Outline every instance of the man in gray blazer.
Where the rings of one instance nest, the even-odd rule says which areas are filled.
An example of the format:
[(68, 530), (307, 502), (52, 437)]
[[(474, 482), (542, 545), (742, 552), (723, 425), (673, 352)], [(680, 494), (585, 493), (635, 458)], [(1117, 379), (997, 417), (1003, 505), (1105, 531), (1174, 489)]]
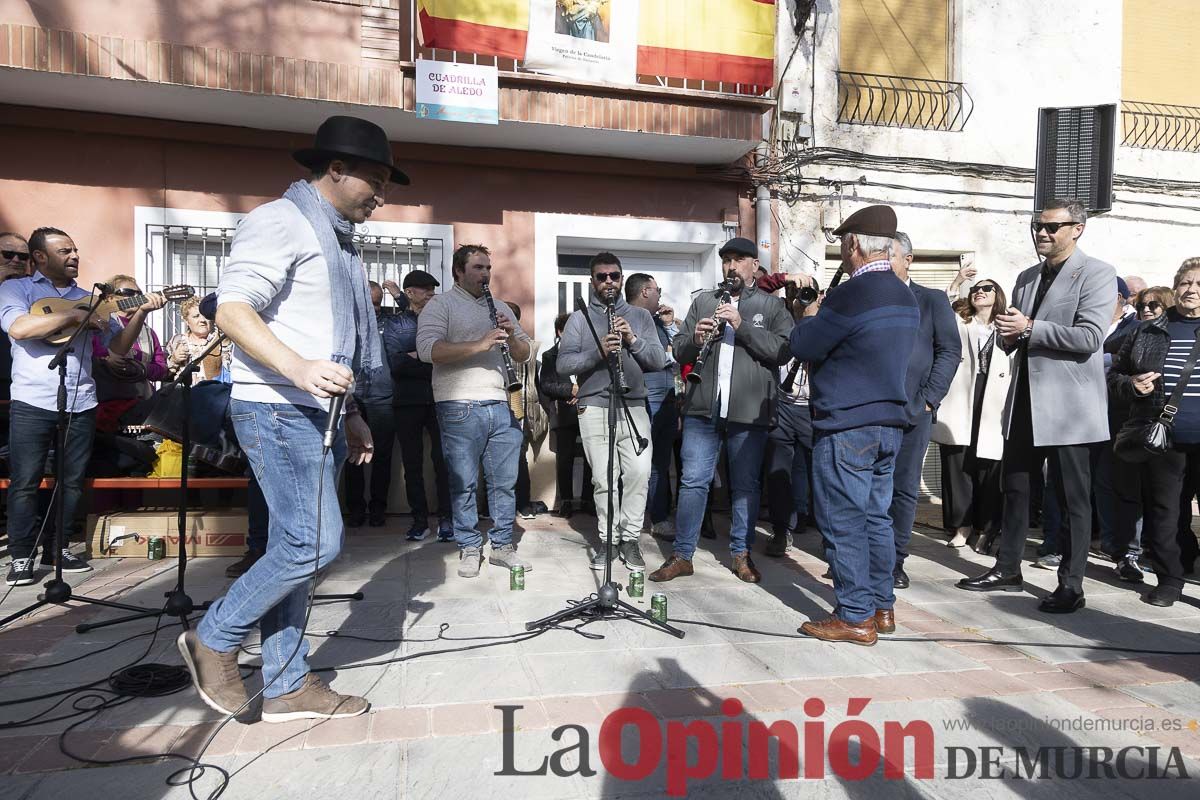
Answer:
[(1047, 613), (1070, 613), (1084, 606), (1082, 585), (1091, 530), (1090, 452), (1095, 443), (1108, 440), (1107, 397), (1101, 347), (1111, 319), (1117, 276), (1111, 265), (1090, 257), (1076, 246), (1086, 224), (1086, 209), (1076, 200), (1051, 200), (1031, 223), (1034, 246), (1044, 261), (1021, 272), (1014, 289), (1013, 306), (994, 320), (1005, 351), (1018, 353), (1004, 417), (1005, 446), (1002, 470), (1004, 497), (1001, 543), (995, 566), (984, 575), (959, 581), (958, 587), (970, 591), (1021, 591), (1022, 583), (1020, 563), (1028, 530), (1030, 472), (1043, 456), (1051, 461), (1056, 479), (1053, 488), (1070, 521), (1070, 537), (1063, 547), (1058, 589), (1038, 606)]

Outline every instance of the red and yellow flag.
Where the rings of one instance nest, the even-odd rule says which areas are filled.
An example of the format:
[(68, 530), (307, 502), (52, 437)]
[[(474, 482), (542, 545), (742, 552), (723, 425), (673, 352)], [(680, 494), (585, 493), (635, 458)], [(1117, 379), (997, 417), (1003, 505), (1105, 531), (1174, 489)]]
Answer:
[(638, 74), (760, 86), (763, 93), (773, 86), (776, 13), (775, 0), (641, 0), (638, 45)]
[(417, 0), (419, 42), (422, 46), (519, 59), (524, 58), (528, 33), (529, 7), (528, 0)]
[[(765, 93), (773, 84), (776, 12), (775, 0), (640, 0), (637, 70), (639, 74), (757, 86)], [(520, 59), (524, 57), (529, 25), (529, 0), (418, 0), (419, 32), (422, 46)]]

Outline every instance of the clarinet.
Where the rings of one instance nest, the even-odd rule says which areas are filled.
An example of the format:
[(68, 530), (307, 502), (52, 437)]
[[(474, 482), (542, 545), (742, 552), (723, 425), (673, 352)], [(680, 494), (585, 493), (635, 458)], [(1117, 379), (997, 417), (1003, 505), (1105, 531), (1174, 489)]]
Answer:
[(789, 395), (794, 391), (795, 381), (802, 366), (802, 362), (797, 359), (790, 369), (780, 387), (781, 391)]
[[(715, 326), (704, 339), (699, 354), (693, 363), (692, 368), (687, 377), (687, 381), (698, 384), (702, 382), (701, 371), (716, 342), (723, 337), (726, 325), (726, 320), (717, 318), (714, 313), (713, 320)], [(730, 283), (727, 279), (717, 286), (718, 295), (717, 308), (729, 302), (731, 298)]]
[[(499, 347), (503, 363), (503, 368), (506, 390), (511, 393), (522, 389), (522, 383), (517, 377), (512, 360), (509, 346), (506, 342), (500, 344)], [(488, 306), (490, 318), (493, 328), (499, 328), (497, 312), (493, 297), (488, 283), (482, 283), (481, 289)]]
[[(630, 390), (623, 368), (622, 347), (612, 352), (608, 356), (616, 375), (620, 392), (626, 395)], [(606, 307), (606, 314), (609, 326), (609, 334), (616, 333), (615, 328), (616, 317), (615, 310), (615, 296), (605, 299)]]

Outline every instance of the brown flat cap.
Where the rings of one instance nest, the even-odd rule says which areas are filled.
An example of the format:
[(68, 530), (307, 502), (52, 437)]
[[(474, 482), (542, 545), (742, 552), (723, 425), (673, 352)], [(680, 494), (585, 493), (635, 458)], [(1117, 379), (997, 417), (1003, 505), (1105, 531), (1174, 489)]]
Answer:
[(852, 214), (837, 228), (832, 232), (836, 236), (843, 236), (850, 233), (872, 236), (880, 236), (895, 238), (897, 231), (897, 217), (893, 209), (886, 205), (873, 205), (858, 210)]

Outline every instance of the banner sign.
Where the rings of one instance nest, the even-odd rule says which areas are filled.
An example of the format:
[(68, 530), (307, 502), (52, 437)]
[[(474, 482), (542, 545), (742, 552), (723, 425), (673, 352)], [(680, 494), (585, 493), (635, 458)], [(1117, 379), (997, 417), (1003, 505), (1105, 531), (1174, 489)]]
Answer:
[(639, 0), (530, 0), (528, 37), (523, 67), (527, 69), (589, 82), (632, 84), (637, 82), (637, 44), (640, 8)]
[(498, 74), (495, 66), (442, 62), (420, 59), (416, 63), (416, 114), (417, 118), (498, 125)]

